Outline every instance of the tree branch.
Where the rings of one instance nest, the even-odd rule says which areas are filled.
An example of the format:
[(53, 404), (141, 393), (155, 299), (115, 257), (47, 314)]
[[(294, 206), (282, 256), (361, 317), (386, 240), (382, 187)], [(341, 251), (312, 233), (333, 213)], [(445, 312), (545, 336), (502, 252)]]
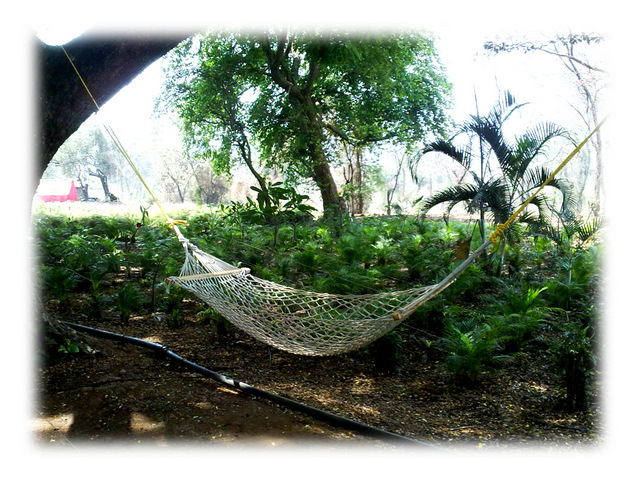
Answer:
[(275, 83), (288, 93), (294, 95), (298, 98), (301, 98), (302, 93), (299, 87), (283, 72), (284, 68), (283, 63), (285, 51), (285, 44), (286, 38), (279, 37), (277, 51), (273, 51), (265, 34), (259, 41), (259, 43), (266, 57), (269, 70), (267, 74), (273, 79)]
[(516, 50), (521, 50), (525, 52), (538, 51), (563, 58), (566, 58), (579, 64), (590, 70), (597, 71), (603, 73), (609, 73), (605, 70), (594, 66), (584, 61), (583, 61), (572, 55), (560, 53), (559, 51), (554, 51), (546, 49), (543, 45), (536, 45), (530, 42), (523, 42), (509, 45), (505, 43), (485, 42), (484, 49), (493, 52), (494, 54), (502, 51), (509, 52)]
[(606, 70), (596, 67), (585, 62), (572, 55), (565, 54), (555, 51), (551, 51), (540, 47), (536, 49), (545, 53), (565, 58), (581, 65), (590, 70), (597, 71), (603, 73), (608, 73)]

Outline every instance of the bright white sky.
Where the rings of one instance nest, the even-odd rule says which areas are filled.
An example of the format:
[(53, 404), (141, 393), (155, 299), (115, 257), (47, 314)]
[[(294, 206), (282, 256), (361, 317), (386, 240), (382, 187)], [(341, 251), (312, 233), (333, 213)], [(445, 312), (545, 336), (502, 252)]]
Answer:
[[(537, 37), (543, 35), (552, 36), (555, 32), (608, 31), (608, 15), (604, 12), (586, 14), (591, 0), (555, 2), (550, 0), (538, 0), (533, 8), (519, 9), (514, 7), (514, 2), (505, 0), (486, 0), (482, 2), (451, 0), (434, 5), (430, 1), (420, 5), (404, 0), (393, 2), (393, 6), (373, 7), (367, 2), (366, 9), (357, 3), (329, 0), (322, 3), (324, 14), (303, 15), (291, 14), (286, 0), (276, 10), (267, 3), (251, 0), (242, 4), (248, 7), (239, 12), (233, 6), (210, 5), (217, 2), (205, 2), (206, 8), (196, 1), (193, 9), (206, 18), (209, 27), (240, 28), (278, 24), (294, 27), (344, 28), (380, 31), (397, 28), (418, 28), (435, 33), (440, 39), (438, 49), (454, 87), (455, 109), (453, 113), (454, 120), (464, 120), (475, 111), (474, 87), (476, 91), (481, 113), (496, 101), (498, 89), (510, 89), (519, 101), (534, 103), (526, 112), (531, 115), (535, 111), (546, 112), (545, 120), (558, 120), (552, 116), (564, 111), (567, 82), (558, 76), (562, 70), (557, 60), (538, 55), (504, 54), (489, 59), (481, 50), (484, 40), (495, 40), (511, 33), (517, 39), (527, 35)], [(143, 4), (134, 9), (128, 1), (126, 11), (118, 8), (118, 2), (96, 16), (86, 11), (85, 3), (74, 0), (42, 4), (33, 23), (43, 39), (63, 42), (87, 29), (97, 28), (107, 31), (145, 31), (159, 33), (186, 28), (196, 31), (205, 25), (194, 26), (194, 16), (188, 8), (173, 9), (169, 12)], [(126, 129), (146, 123), (154, 95), (159, 91), (159, 66), (155, 65), (104, 107), (104, 112), (109, 112), (117, 132)], [(59, 6), (70, 4), (66, 9)], [(143, 22), (134, 20), (144, 18)]]

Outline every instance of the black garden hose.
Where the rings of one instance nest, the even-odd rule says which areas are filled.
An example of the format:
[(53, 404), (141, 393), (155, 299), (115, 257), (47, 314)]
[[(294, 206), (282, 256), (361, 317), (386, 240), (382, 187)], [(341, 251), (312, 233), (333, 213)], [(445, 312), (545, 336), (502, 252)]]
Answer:
[(192, 371), (214, 380), (224, 385), (272, 402), (336, 426), (360, 433), (367, 436), (393, 443), (419, 445), (426, 446), (426, 444), (413, 439), (389, 432), (301, 403), (282, 396), (265, 391), (208, 369), (190, 361), (176, 354), (163, 345), (133, 337), (68, 322), (61, 322), (78, 331), (86, 333), (96, 337), (119, 341), (149, 349), (183, 366)]

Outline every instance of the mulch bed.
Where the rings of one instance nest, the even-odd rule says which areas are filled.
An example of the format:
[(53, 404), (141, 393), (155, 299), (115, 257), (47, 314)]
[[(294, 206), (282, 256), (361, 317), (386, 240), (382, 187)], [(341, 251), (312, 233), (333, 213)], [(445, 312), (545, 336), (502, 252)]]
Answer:
[[(187, 299), (183, 326), (171, 329), (154, 315), (133, 316), (127, 326), (114, 319), (98, 322), (83, 314), (73, 316), (56, 313), (62, 319), (159, 343), (188, 360), (247, 384), (439, 448), (505, 448), (526, 446), (559, 449), (598, 445), (604, 439), (599, 430), (600, 406), (596, 397), (587, 412), (570, 412), (563, 408), (563, 393), (548, 353), (531, 347), (515, 355), (513, 360), (496, 372), (484, 373), (478, 386), (463, 389), (450, 384), (445, 369), (421, 344), (406, 345), (404, 362), (397, 373), (380, 372), (366, 351), (331, 357), (302, 357), (271, 349), (232, 327), (226, 334), (217, 334), (212, 326), (195, 321), (195, 313), (203, 307), (197, 302)], [(38, 443), (60, 446), (132, 444), (157, 445), (228, 445), (287, 446), (320, 443), (324, 445), (356, 445), (377, 448), (400, 448), (390, 443), (351, 432), (226, 387), (138, 347), (100, 339), (90, 339), (97, 353), (66, 354), (64, 358), (41, 363), (34, 386), (39, 405), (33, 417), (32, 431)], [(47, 306), (55, 313), (56, 305)]]

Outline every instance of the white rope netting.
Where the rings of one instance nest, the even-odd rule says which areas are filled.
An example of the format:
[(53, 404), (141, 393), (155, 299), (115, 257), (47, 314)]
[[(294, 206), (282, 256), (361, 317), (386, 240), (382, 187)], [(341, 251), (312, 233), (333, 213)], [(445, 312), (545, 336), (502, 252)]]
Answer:
[(310, 292), (281, 285), (255, 277), (249, 273), (249, 269), (236, 267), (202, 251), (182, 237), (181, 241), (185, 247), (186, 257), (180, 276), (172, 277), (168, 280), (194, 293), (234, 325), (255, 338), (276, 348), (297, 354), (308, 355), (333, 355), (355, 350), (367, 345), (391, 331), (418, 307), (452, 283), (463, 268), (459, 267), (439, 284), (393, 292), (363, 295), (344, 295)]

